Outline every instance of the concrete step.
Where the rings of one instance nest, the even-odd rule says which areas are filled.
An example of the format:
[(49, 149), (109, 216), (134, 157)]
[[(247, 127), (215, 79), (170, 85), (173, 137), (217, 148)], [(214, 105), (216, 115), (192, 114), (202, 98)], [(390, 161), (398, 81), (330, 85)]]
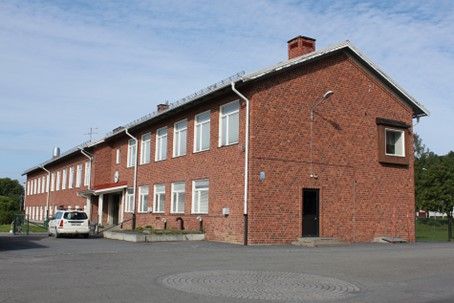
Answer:
[(326, 237), (304, 237), (300, 238), (296, 241), (292, 242), (293, 245), (308, 247), (315, 247), (332, 246), (336, 246), (347, 245), (348, 243), (342, 240), (334, 238)]

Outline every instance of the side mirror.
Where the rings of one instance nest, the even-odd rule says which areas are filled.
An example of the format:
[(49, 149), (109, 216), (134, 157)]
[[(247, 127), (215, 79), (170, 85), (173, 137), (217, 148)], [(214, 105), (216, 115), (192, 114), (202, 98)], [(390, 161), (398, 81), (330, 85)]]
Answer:
[(56, 218), (53, 216), (49, 216), (48, 220), (54, 220)]

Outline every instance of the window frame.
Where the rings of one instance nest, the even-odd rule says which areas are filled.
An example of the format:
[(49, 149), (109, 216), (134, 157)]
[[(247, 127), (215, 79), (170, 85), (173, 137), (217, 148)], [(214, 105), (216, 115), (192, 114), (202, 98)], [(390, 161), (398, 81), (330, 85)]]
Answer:
[[(173, 142), (173, 158), (184, 156), (187, 154), (187, 146), (188, 122), (187, 118), (181, 120), (174, 123)], [(181, 129), (177, 130), (177, 125), (184, 123), (184, 127)], [(183, 151), (181, 147), (183, 142), (185, 143), (185, 147)], [(181, 137), (183, 132), (184, 134), (184, 142)]]
[[(170, 213), (175, 214), (184, 214), (185, 209), (186, 191), (186, 185), (184, 181), (179, 181), (177, 182), (173, 182), (171, 185), (171, 208)], [(180, 209), (176, 209), (178, 205), (179, 199), (175, 203), (175, 199), (174, 194), (177, 193), (183, 193), (183, 206), (181, 210)], [(175, 190), (175, 185), (177, 185), (178, 184), (183, 184), (183, 190)]]
[(76, 188), (80, 188), (82, 184), (82, 168), (83, 170), (82, 164), (77, 164), (76, 167), (76, 175), (75, 186)]
[[(156, 135), (155, 154), (155, 162), (167, 160), (168, 144), (168, 130), (167, 126), (163, 126), (165, 127), (158, 128), (156, 131)], [(161, 148), (163, 146), (160, 146), (161, 142), (164, 142), (162, 138), (165, 138), (165, 146), (166, 148), (164, 153), (162, 154), (163, 158), (160, 158)], [(165, 130), (165, 134), (163, 135), (159, 135), (159, 133), (161, 130)]]
[(53, 192), (55, 191), (55, 173), (53, 173), (55, 172), (51, 173), (51, 182), (50, 191)]
[(117, 164), (117, 165), (121, 163), (121, 152), (120, 148), (116, 148), (115, 160), (115, 164)]
[[(385, 154), (386, 156), (397, 157), (405, 158), (406, 157), (405, 146), (405, 132), (404, 130), (387, 127), (385, 127), (384, 130), (384, 134)], [(394, 153), (394, 154), (389, 153), (386, 151), (387, 147), (387, 136), (388, 132), (399, 133), (400, 133), (401, 137), (402, 145), (402, 154), (398, 154)]]
[[(194, 137), (193, 152), (196, 153), (205, 151), (210, 150), (211, 144), (211, 112), (212, 111), (209, 110), (205, 111), (195, 115), (194, 120)], [(208, 147), (204, 149), (201, 147), (203, 146), (202, 142), (203, 136), (202, 137), (203, 131), (202, 132), (203, 127), (207, 124), (208, 124)], [(200, 116), (205, 115), (203, 114), (208, 114), (208, 119), (204, 121), (201, 122), (197, 122), (197, 118)], [(197, 139), (200, 134), (200, 148), (199, 150), (197, 144)], [(198, 127), (199, 125), (201, 130), (199, 134)]]
[(84, 186), (89, 186), (91, 182), (91, 163), (90, 161), (86, 161), (84, 167), (85, 165), (85, 171), (83, 183)]
[[(134, 213), (135, 199), (134, 198), (135, 195), (134, 190), (133, 188), (127, 188), (125, 192), (125, 196), (124, 211), (126, 213)], [(133, 200), (130, 200), (131, 199)]]
[(74, 188), (74, 184), (75, 170), (74, 166), (71, 166), (69, 169), (68, 185), (68, 189), (72, 189)]
[[(139, 197), (138, 213), (146, 213), (148, 212), (149, 204), (149, 186), (147, 185), (143, 185), (138, 187)], [(147, 201), (146, 208), (143, 207), (144, 197), (144, 196), (148, 197), (146, 199)], [(146, 194), (144, 191), (146, 188)]]
[[(192, 183), (192, 197), (191, 214), (208, 214), (209, 212), (209, 192), (210, 184), (209, 179), (200, 179), (196, 180), (193, 180)], [(196, 198), (196, 193), (201, 190), (197, 190), (196, 192), (196, 183), (199, 182), (208, 182), (207, 191), (207, 211), (205, 212), (201, 212), (200, 209), (200, 200), (196, 201), (195, 198)], [(197, 206), (196, 208), (196, 203), (197, 201)]]
[[(136, 140), (131, 138), (131, 139), (128, 140), (127, 149), (127, 168), (130, 168), (135, 166), (137, 161), (137, 144)], [(134, 150), (134, 155), (132, 155), (132, 151), (130, 150)], [(130, 143), (133, 142), (133, 144)]]
[[(228, 146), (238, 144), (240, 140), (240, 104), (239, 100), (235, 100), (224, 104), (220, 106), (219, 113), (219, 134), (218, 147)], [(226, 144), (223, 144), (222, 141), (224, 130), (222, 126), (222, 119), (225, 115), (227, 118), (227, 124), (226, 122), (227, 128), (226, 135), (228, 135), (229, 131), (229, 122), (228, 117), (237, 113), (238, 115), (238, 137), (236, 141), (234, 142), (228, 142), (227, 137), (226, 140)], [(234, 103), (238, 103), (238, 109), (228, 114), (223, 114), (223, 108), (224, 108)]]
[(66, 168), (62, 170), (62, 180), (61, 189), (64, 190), (66, 189), (67, 179), (67, 170)]
[[(165, 185), (164, 183), (154, 184), (153, 199), (153, 213), (164, 213), (165, 211)], [(157, 200), (157, 197), (158, 193), (159, 195), (163, 194), (163, 200), (161, 201), (160, 197), (158, 202)], [(156, 192), (158, 187), (162, 187), (163, 189), (163, 191)], [(162, 205), (162, 209), (158, 209), (158, 205), (159, 206)]]
[[(147, 132), (141, 136), (141, 141), (140, 160), (140, 165), (149, 164), (151, 161), (151, 132)], [(148, 145), (148, 152), (146, 153), (144, 153), (144, 149), (145, 145)], [(145, 135), (146, 136), (150, 137), (146, 140), (144, 140)], [(146, 154), (149, 157), (145, 158)]]

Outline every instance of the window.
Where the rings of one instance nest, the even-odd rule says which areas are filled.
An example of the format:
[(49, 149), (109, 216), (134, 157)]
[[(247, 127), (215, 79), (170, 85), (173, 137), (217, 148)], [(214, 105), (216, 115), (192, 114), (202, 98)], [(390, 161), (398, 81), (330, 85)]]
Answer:
[(78, 164), (76, 168), (76, 188), (79, 188), (81, 186), (82, 176), (82, 165), (80, 164)]
[(90, 161), (87, 161), (85, 164), (85, 171), (84, 186), (89, 186), (90, 184), (91, 167), (91, 165)]
[(173, 152), (173, 157), (183, 156), (186, 155), (187, 139), (187, 120), (185, 119), (176, 123), (175, 122), (174, 129)]
[(57, 171), (57, 175), (56, 186), (56, 191), (59, 191), (60, 190), (61, 180), (61, 172), (59, 171)]
[(50, 189), (52, 193), (55, 189), (55, 173), (52, 173), (51, 176), (51, 187)]
[(132, 188), (128, 188), (126, 194), (125, 212), (131, 213), (134, 212), (134, 191)]
[(393, 156), (405, 157), (404, 131), (400, 130), (389, 129), (385, 129), (385, 133), (386, 155)]
[(33, 178), (32, 183), (32, 193), (33, 195), (36, 194), (36, 193), (35, 178), (34, 180)]
[(128, 142), (127, 162), (127, 167), (131, 167), (135, 166), (136, 162), (136, 140), (132, 139), (131, 138)]
[(147, 185), (143, 186), (140, 186), (139, 189), (139, 212), (140, 212), (144, 213), (148, 211), (148, 204), (149, 186)]
[(69, 170), (69, 176), (68, 180), (69, 178), (68, 188), (71, 189), (73, 188), (74, 184), (74, 167), (70, 167)]
[(43, 176), (42, 179), (41, 185), (42, 184), (41, 192), (44, 193), (46, 189), (46, 183), (45, 185), (46, 177), (47, 176)]
[(154, 187), (154, 195), (153, 212), (158, 213), (162, 213), (164, 212), (165, 192), (165, 185), (161, 184), (156, 184)]
[(207, 180), (195, 180), (197, 181), (193, 181), (193, 188), (192, 209), (192, 213), (201, 214), (207, 214), (208, 212), (208, 208), (209, 186), (209, 181)]
[(120, 152), (120, 148), (117, 148), (116, 151), (116, 155), (115, 160), (116, 158), (115, 162), (116, 164), (120, 164), (120, 160), (121, 160), (120, 156), (121, 156)]
[(194, 152), (198, 152), (210, 149), (210, 110), (202, 113), (195, 116), (194, 147)]
[(26, 186), (26, 195), (30, 195), (30, 181), (27, 181)]
[(140, 164), (145, 164), (150, 163), (150, 150), (151, 134), (149, 133), (145, 133), (147, 134), (142, 135), (141, 142), (141, 151)]
[(172, 183), (171, 188), (172, 192), (171, 201), (171, 213), (184, 213), (185, 193), (185, 183), (183, 182), (175, 182), (177, 183)]
[(49, 173), (46, 177), (46, 193), (49, 192), (50, 186), (50, 177)]
[(158, 129), (156, 135), (156, 153), (155, 160), (158, 161), (164, 160), (166, 159), (167, 149), (167, 127), (163, 127), (163, 128)]
[(238, 143), (239, 131), (239, 101), (234, 101), (221, 106), (220, 113), (220, 128), (219, 145), (222, 146)]
[(37, 193), (40, 194), (41, 192), (41, 179), (42, 178), (38, 177), (37, 182)]
[(62, 174), (62, 190), (65, 190), (66, 189), (67, 179), (67, 170), (65, 169), (63, 169)]

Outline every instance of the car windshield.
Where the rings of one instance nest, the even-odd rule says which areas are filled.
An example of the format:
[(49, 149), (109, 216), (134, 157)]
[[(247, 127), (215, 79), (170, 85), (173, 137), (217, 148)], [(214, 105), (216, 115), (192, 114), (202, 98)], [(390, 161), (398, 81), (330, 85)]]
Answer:
[(87, 219), (87, 217), (86, 213), (82, 212), (66, 212), (64, 215), (64, 219), (81, 220)]

